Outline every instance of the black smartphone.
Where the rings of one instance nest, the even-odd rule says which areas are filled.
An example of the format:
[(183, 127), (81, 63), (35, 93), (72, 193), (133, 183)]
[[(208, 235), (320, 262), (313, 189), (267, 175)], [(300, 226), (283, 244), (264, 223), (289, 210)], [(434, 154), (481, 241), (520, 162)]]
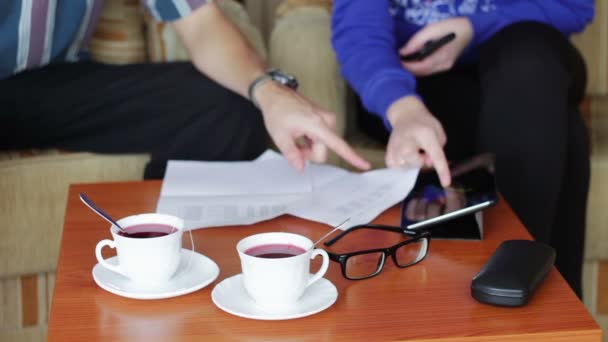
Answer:
[[(440, 236), (458, 238), (459, 233), (466, 235), (474, 234), (479, 227), (473, 214), (493, 205), (498, 201), (498, 193), (495, 181), (494, 154), (480, 154), (456, 163), (450, 167), (452, 182), (448, 188), (442, 188), (435, 170), (421, 170), (413, 189), (402, 203), (401, 212), (401, 226), (411, 229), (432, 229), (433, 238)], [(447, 231), (446, 226), (460, 226), (460, 232), (455, 231)], [(442, 227), (442, 233), (435, 230)]]
[(422, 48), (415, 52), (405, 55), (401, 55), (400, 57), (402, 61), (410, 62), (413, 61), (420, 61), (429, 56), (438, 49), (451, 41), (456, 37), (455, 33), (451, 32), (438, 39), (428, 41), (424, 44)]

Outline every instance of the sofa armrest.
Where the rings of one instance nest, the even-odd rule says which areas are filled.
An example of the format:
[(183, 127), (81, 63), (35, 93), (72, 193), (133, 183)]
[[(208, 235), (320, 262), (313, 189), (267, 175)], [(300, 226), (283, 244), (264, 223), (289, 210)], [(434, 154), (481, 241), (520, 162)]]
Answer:
[(51, 271), (55, 271), (59, 249), (69, 185), (75, 183), (133, 180), (140, 180), (149, 156), (144, 154), (130, 155), (106, 155), (86, 153), (70, 153), (50, 154), (21, 158), (8, 158), (4, 152), (0, 154), (0, 185), (3, 195), (0, 199), (0, 215), (3, 219), (3, 233), (0, 242), (0, 278)]
[(596, 15), (591, 24), (580, 34), (575, 35), (573, 38), (574, 43), (583, 55), (587, 66), (588, 81), (587, 88), (587, 94), (597, 96), (604, 96), (608, 95), (608, 18), (605, 14), (608, 10), (608, 1), (595, 1), (596, 8), (595, 11)]

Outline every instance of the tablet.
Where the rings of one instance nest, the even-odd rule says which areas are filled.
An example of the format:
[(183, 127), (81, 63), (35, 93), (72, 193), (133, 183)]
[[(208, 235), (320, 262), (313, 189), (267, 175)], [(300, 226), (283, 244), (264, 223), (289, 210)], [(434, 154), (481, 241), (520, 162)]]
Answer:
[[(402, 203), (401, 212), (401, 226), (411, 229), (432, 229), (434, 238), (447, 234), (447, 237), (458, 237), (459, 232), (465, 235), (470, 234), (471, 229), (479, 229), (477, 221), (474, 214), (495, 204), (498, 199), (495, 177), (494, 156), (490, 154), (481, 154), (454, 164), (450, 167), (452, 178), (452, 183), (449, 187), (443, 188), (434, 170), (421, 170), (413, 189)], [(446, 227), (450, 227), (450, 231), (447, 231)], [(439, 232), (442, 227), (443, 233)]]

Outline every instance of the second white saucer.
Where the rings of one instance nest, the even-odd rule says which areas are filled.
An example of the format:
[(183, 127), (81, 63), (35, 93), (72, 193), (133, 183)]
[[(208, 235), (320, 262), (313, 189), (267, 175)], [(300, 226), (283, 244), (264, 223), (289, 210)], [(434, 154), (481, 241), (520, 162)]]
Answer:
[(215, 286), (211, 294), (213, 302), (221, 309), (234, 315), (246, 318), (262, 320), (284, 320), (298, 318), (308, 316), (323, 311), (334, 303), (338, 296), (338, 292), (336, 288), (329, 280), (322, 278), (309, 287), (294, 307), (290, 309), (276, 313), (270, 312), (259, 307), (247, 293), (244, 287), (242, 279), (242, 273), (234, 276), (227, 278)]
[[(181, 249), (180, 262), (178, 269), (175, 274), (167, 283), (158, 286), (150, 287), (143, 286), (135, 283), (123, 276), (105, 268), (100, 264), (96, 264), (92, 271), (93, 277), (98, 286), (110, 292), (120, 296), (137, 299), (159, 299), (173, 297), (193, 292), (206, 286), (215, 280), (219, 274), (219, 268), (215, 262), (209, 258), (199, 253), (186, 249)], [(117, 257), (113, 257), (106, 260), (111, 264), (117, 264)]]

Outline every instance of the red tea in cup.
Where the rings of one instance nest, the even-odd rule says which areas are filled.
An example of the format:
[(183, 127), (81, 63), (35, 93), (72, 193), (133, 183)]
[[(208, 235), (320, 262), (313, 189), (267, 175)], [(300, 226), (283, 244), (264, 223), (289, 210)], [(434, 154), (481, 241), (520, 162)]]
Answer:
[(141, 239), (146, 238), (152, 238), (165, 236), (177, 231), (179, 231), (174, 227), (169, 225), (161, 224), (141, 224), (130, 226), (125, 228), (125, 231), (118, 231), (118, 235), (124, 236), (125, 237)]
[(294, 256), (299, 255), (306, 252), (303, 248), (294, 245), (288, 244), (265, 244), (252, 247), (246, 250), (245, 254), (261, 258), (270, 258), (274, 259), (279, 258), (285, 258)]

